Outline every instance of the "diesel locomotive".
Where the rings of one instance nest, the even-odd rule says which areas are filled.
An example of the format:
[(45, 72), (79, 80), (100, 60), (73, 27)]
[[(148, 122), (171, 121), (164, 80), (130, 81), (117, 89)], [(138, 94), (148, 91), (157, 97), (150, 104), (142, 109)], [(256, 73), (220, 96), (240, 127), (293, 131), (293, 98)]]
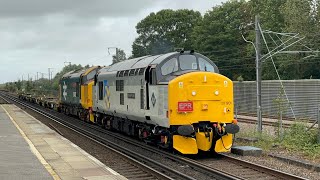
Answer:
[(156, 144), (160, 147), (174, 149), (183, 154), (196, 154), (200, 151), (226, 152), (230, 150), (233, 140), (233, 135), (239, 131), (239, 126), (234, 118), (233, 85), (232, 81), (219, 73), (217, 66), (208, 58), (193, 51), (182, 51), (158, 55), (151, 55), (127, 60), (105, 67), (94, 66), (88, 69), (70, 72), (64, 75), (60, 81), (60, 110), (67, 114), (75, 115), (86, 121), (98, 124), (104, 128), (116, 130), (141, 139), (149, 143)]

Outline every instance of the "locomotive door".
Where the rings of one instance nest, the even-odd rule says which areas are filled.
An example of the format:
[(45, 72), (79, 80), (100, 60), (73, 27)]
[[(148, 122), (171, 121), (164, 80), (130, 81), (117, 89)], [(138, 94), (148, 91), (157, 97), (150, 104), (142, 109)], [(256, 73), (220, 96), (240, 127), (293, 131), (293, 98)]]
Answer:
[(149, 72), (151, 68), (151, 66), (148, 66), (146, 70), (145, 69), (145, 74), (146, 90), (146, 110), (149, 110), (150, 108), (149, 97), (149, 93), (150, 77), (149, 79), (150, 74)]
[(156, 85), (156, 71), (155, 66), (148, 66), (145, 72), (146, 91), (146, 110), (150, 110), (150, 103), (154, 103), (152, 102), (150, 102), (150, 98), (151, 100), (152, 101), (154, 94), (155, 93), (150, 91), (150, 86), (155, 85)]

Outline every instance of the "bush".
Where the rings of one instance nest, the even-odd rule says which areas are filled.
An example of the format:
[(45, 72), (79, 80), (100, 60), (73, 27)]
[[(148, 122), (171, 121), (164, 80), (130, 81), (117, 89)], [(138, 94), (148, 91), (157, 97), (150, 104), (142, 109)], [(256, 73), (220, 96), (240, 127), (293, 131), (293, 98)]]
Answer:
[(265, 150), (269, 150), (274, 148), (283, 149), (287, 150), (293, 153), (298, 153), (309, 157), (313, 159), (320, 158), (320, 144), (317, 143), (317, 129), (312, 129), (307, 132), (307, 123), (298, 122), (293, 124), (290, 128), (284, 129), (283, 139), (281, 140), (275, 133), (273, 136), (264, 132), (260, 133), (254, 130), (243, 131), (238, 134), (237, 137), (246, 137), (255, 138), (259, 140), (256, 142), (245, 143), (241, 143), (237, 142), (238, 145), (249, 145), (259, 147)]
[(311, 156), (315, 158), (320, 156), (320, 144), (317, 143), (317, 131), (316, 129), (312, 129), (308, 131), (306, 130), (307, 128), (306, 124), (302, 123), (295, 123), (288, 129), (285, 132), (284, 138), (282, 143), (281, 144), (289, 150), (296, 152), (301, 152), (306, 155)]

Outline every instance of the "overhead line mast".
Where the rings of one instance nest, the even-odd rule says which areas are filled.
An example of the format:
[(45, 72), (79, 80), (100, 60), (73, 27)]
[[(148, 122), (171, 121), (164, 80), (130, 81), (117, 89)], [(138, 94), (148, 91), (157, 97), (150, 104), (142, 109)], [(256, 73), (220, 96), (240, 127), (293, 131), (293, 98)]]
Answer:
[(260, 60), (261, 52), (261, 31), (259, 25), (259, 17), (257, 14), (255, 17), (255, 22), (256, 40), (255, 44), (256, 48), (256, 78), (257, 96), (257, 116), (258, 126), (257, 128), (258, 132), (262, 132), (262, 114), (261, 95), (261, 58)]

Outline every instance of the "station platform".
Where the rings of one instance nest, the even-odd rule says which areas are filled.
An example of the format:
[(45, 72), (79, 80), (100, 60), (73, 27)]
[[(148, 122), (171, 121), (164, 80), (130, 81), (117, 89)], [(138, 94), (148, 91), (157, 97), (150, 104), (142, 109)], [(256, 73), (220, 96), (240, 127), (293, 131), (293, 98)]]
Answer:
[(0, 179), (29, 179), (33, 180), (54, 179), (70, 179), (75, 180), (79, 179), (96, 180), (123, 180), (127, 178), (120, 175), (93, 157), (71, 142), (52, 130), (30, 115), (16, 106), (9, 104), (0, 104)]

